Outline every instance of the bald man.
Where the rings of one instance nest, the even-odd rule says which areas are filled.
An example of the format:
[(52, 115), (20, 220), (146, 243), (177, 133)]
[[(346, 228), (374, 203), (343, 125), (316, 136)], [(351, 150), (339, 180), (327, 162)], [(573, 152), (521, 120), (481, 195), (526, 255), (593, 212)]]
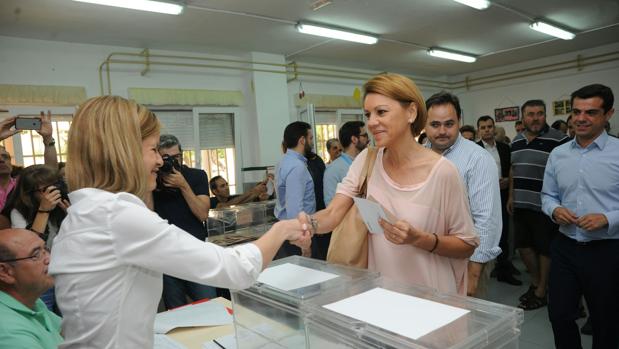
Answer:
[(49, 253), (45, 247), (45, 242), (34, 232), (23, 229), (6, 229), (0, 231), (0, 319), (0, 347), (15, 349), (56, 349), (63, 339), (60, 334), (61, 319), (49, 310), (39, 297), (54, 285), (54, 279), (47, 273), (50, 259)]

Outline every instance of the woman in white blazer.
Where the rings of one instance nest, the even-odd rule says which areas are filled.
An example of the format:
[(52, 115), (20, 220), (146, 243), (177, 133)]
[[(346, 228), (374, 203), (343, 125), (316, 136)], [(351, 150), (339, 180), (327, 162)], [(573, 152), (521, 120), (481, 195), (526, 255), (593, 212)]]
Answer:
[(155, 115), (144, 107), (120, 97), (104, 96), (90, 99), (78, 108), (69, 132), (66, 174), (72, 204), (56, 238), (48, 272), (55, 277), (57, 302), (63, 315), (63, 332), (65, 341), (60, 348), (152, 348), (154, 319), (161, 294), (163, 273), (184, 279), (225, 288), (242, 289), (252, 285), (261, 271), (272, 259), (283, 241), (290, 240), (300, 245), (308, 245), (310, 238), (305, 215), (300, 215), (299, 220), (280, 221), (258, 241), (231, 248), (224, 248), (200, 240), (162, 219), (145, 205), (144, 198), (155, 189), (157, 173), (162, 161), (157, 149), (160, 125)]

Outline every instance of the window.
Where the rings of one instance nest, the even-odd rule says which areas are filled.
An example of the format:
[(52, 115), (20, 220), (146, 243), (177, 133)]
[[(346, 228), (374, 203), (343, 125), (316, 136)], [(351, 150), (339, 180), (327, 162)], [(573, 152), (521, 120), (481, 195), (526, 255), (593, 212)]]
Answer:
[[(17, 135), (21, 144), (23, 166), (26, 167), (37, 164), (44, 164), (44, 150), (45, 150), (42, 138), (36, 131), (28, 130), (27, 131), (23, 131)], [(67, 151), (68, 133), (71, 123), (70, 117), (52, 117), (53, 133), (53, 138), (57, 141), (55, 145), (59, 162), (66, 162)]]
[(181, 109), (177, 110), (165, 109), (153, 110), (163, 125), (161, 133), (174, 134), (181, 143), (183, 150), (183, 163), (190, 167), (204, 169), (209, 179), (219, 175), (223, 177), (228, 181), (231, 195), (237, 193), (237, 163), (234, 127), (234, 112), (230, 113), (225, 112), (225, 108), (206, 108)]
[(199, 113), (199, 137), (201, 166), (207, 173), (210, 179), (218, 175), (224, 177), (228, 182), (231, 194), (236, 194), (237, 190), (234, 133), (234, 114), (220, 113)]
[(315, 130), (316, 134), (314, 135), (316, 152), (323, 160), (326, 164), (330, 160), (326, 143), (329, 139), (338, 138), (339, 127), (344, 123), (350, 121), (363, 121), (363, 115), (360, 110), (350, 109), (340, 109), (336, 110), (314, 110), (315, 126)]

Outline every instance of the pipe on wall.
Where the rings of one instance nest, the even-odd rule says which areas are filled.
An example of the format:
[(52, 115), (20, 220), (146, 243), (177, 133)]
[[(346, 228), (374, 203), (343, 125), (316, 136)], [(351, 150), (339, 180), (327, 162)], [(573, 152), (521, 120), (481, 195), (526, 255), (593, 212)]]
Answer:
[[(151, 54), (147, 48), (138, 53), (124, 52), (112, 52), (99, 66), (99, 78), (101, 95), (105, 94), (103, 73), (105, 69), (107, 84), (107, 93), (111, 95), (111, 64), (144, 65), (141, 75), (147, 74), (153, 66), (161, 66), (206, 69), (215, 69), (282, 74), (289, 76), (288, 83), (304, 76), (332, 78), (363, 81), (382, 72), (372, 72), (333, 68), (328, 68), (290, 62), (285, 64), (279, 63), (247, 61), (242, 60), (188, 56)], [(619, 51), (612, 52), (586, 57), (579, 55), (572, 59), (550, 64), (477, 77), (466, 77), (461, 81), (450, 82), (420, 78), (410, 77), (420, 86), (451, 90), (464, 88), (468, 90), (472, 87), (523, 78), (537, 75), (575, 69), (579, 71), (587, 67), (612, 62), (619, 61)], [(186, 61), (194, 61), (215, 62), (220, 64), (189, 63)], [(255, 68), (251, 65), (262, 65), (273, 69)], [(118, 56), (132, 58), (134, 59), (117, 59)]]

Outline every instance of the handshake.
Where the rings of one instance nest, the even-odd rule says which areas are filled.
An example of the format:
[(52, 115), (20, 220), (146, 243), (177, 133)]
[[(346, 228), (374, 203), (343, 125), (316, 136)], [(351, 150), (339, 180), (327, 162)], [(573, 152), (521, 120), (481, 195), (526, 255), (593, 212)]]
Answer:
[(316, 232), (317, 223), (307, 214), (301, 211), (296, 219), (284, 220), (278, 222), (272, 227), (281, 232), (291, 244), (295, 245), (301, 248), (303, 256), (308, 257), (311, 255), (311, 238)]

